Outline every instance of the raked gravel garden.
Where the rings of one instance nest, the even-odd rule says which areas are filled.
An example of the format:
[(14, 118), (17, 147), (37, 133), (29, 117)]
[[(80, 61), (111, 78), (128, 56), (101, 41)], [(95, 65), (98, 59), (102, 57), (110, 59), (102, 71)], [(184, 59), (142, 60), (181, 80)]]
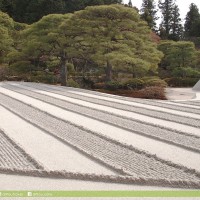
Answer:
[(22, 184), (28, 180), (25, 189), (54, 189), (73, 190), (88, 189), (103, 190), (114, 189), (118, 190), (129, 189), (200, 189), (200, 99), (198, 90), (192, 92), (196, 95), (196, 99), (166, 100), (151, 100), (128, 98), (80, 89), (34, 83), (18, 82), (1, 82), (0, 87), (0, 180), (0, 188), (5, 189), (20, 189), (20, 185), (17, 180)]

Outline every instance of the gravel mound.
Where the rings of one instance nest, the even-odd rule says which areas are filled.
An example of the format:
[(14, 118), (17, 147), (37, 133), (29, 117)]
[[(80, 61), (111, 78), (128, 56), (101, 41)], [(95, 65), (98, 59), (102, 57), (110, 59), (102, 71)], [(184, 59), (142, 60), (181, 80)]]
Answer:
[(200, 79), (193, 88), (193, 90), (198, 91), (200, 91)]

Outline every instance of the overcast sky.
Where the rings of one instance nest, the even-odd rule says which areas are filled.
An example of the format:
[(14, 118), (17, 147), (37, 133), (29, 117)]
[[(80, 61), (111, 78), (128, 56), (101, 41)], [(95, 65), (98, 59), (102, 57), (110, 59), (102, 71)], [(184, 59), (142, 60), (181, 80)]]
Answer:
[[(179, 7), (182, 20), (184, 21), (186, 15), (189, 10), (189, 5), (192, 3), (196, 4), (200, 10), (200, 0), (176, 0), (176, 3)], [(132, 0), (133, 7), (134, 6), (135, 6), (139, 9), (140, 9), (142, 4), (142, 0)], [(128, 3), (130, 1), (128, 0), (124, 0), (124, 3)], [(155, 0), (155, 2), (158, 2), (158, 0)], [(164, 0), (162, 0), (163, 3)]]

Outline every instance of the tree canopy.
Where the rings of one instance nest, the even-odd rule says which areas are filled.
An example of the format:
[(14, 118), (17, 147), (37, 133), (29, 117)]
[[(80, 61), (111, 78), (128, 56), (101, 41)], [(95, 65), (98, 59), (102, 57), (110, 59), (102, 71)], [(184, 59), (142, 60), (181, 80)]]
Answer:
[(195, 4), (193, 3), (192, 3), (189, 8), (189, 11), (186, 16), (185, 27), (185, 33), (186, 37), (192, 37), (197, 36), (195, 37), (200, 37), (200, 15), (199, 10)]
[(12, 36), (14, 28), (14, 22), (7, 14), (0, 12), (0, 63), (4, 61), (7, 55), (11, 50), (13, 46), (14, 42)]
[(150, 37), (150, 30), (144, 21), (141, 21), (139, 15), (135, 9), (118, 5), (113, 5), (109, 6), (87, 7), (85, 10), (77, 12), (72, 16), (71, 21), (72, 22), (71, 27), (76, 27), (77, 33), (82, 33), (82, 39), (83, 44), (89, 45), (92, 50), (93, 48), (92, 56), (93, 60), (99, 64), (100, 66), (104, 66), (106, 70), (106, 80), (108, 81), (112, 80), (112, 76), (113, 72), (121, 71), (125, 71), (131, 73), (136, 77), (140, 75), (140, 73), (144, 75), (146, 73), (150, 70), (155, 71), (162, 56), (162, 55), (158, 50), (157, 52), (156, 46), (152, 41)]
[[(24, 74), (30, 78), (38, 74), (46, 76), (49, 74), (55, 77), (54, 71), (56, 74), (56, 79), (63, 85), (67, 84), (68, 78), (71, 82), (71, 77), (82, 77), (86, 78), (97, 77), (102, 81), (108, 84), (113, 81), (119, 80), (121, 76), (130, 76), (137, 79), (146, 76), (157, 74), (158, 64), (163, 69), (169, 70), (171, 76), (193, 76), (200, 65), (199, 57), (200, 53), (195, 48), (194, 43), (180, 40), (186, 40), (191, 39), (198, 40), (199, 32), (199, 21), (200, 15), (197, 7), (193, 4), (191, 4), (187, 17), (185, 26), (186, 30), (186, 37), (183, 37), (183, 30), (178, 7), (173, 0), (162, 0), (159, 4), (163, 16), (163, 20), (159, 31), (161, 38), (156, 34), (155, 30), (156, 10), (154, 0), (143, 0), (143, 5), (140, 16), (137, 9), (133, 8), (130, 1), (129, 5), (120, 5), (121, 1), (115, 0), (93, 0), (76, 1), (58, 0), (54, 6), (55, 1), (51, 0), (47, 3), (46, 0), (22, 0), (19, 4), (19, 0), (0, 0), (0, 9), (9, 11), (10, 15), (16, 15), (19, 21), (27, 21), (31, 25), (16, 22), (6, 14), (0, 11), (0, 62), (5, 64), (5, 68), (9, 65), (10, 69), (14, 69), (18, 75)], [(43, 11), (42, 6), (46, 5)], [(57, 14), (47, 14), (52, 12)], [(61, 79), (57, 79), (59, 74)], [(14, 5), (18, 5), (17, 9)], [(169, 39), (164, 41), (161, 39)]]
[(159, 44), (158, 48), (165, 54), (165, 60), (166, 66), (171, 67), (186, 67), (190, 66), (190, 67), (194, 66), (195, 59), (197, 55), (197, 51), (195, 48), (194, 43), (190, 42), (181, 41), (177, 42), (171, 41), (163, 41)]
[(68, 64), (74, 65), (74, 60), (78, 59), (95, 63), (99, 67), (95, 70), (105, 69), (106, 78), (107, 82), (113, 80), (113, 73), (116, 74), (119, 72), (132, 73), (134, 77), (142, 76), (146, 74), (150, 71), (156, 71), (159, 62), (162, 56), (161, 52), (157, 50), (156, 45), (151, 38), (151, 31), (145, 22), (141, 20), (139, 15), (135, 9), (118, 5), (104, 5), (100, 6), (92, 6), (88, 7), (84, 10), (75, 12), (74, 14), (54, 14), (46, 16), (37, 22), (30, 25), (22, 32), (23, 38), (26, 38), (21, 43), (20, 48), (11, 54), (13, 66), (16, 66), (17, 61), (22, 67), (22, 61), (28, 66), (45, 63), (46, 64), (50, 61), (55, 61), (57, 68), (59, 65), (62, 85), (66, 85)]

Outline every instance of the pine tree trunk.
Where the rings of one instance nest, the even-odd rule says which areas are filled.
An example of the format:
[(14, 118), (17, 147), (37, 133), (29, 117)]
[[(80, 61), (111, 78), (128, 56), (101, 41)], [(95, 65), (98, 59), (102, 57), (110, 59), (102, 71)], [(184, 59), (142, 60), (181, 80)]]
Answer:
[(106, 82), (108, 82), (112, 80), (112, 66), (109, 61), (107, 61), (106, 72)]
[(67, 67), (66, 66), (67, 62), (67, 58), (64, 52), (63, 53), (63, 54), (61, 58), (60, 72), (60, 76), (61, 86), (67, 86)]

